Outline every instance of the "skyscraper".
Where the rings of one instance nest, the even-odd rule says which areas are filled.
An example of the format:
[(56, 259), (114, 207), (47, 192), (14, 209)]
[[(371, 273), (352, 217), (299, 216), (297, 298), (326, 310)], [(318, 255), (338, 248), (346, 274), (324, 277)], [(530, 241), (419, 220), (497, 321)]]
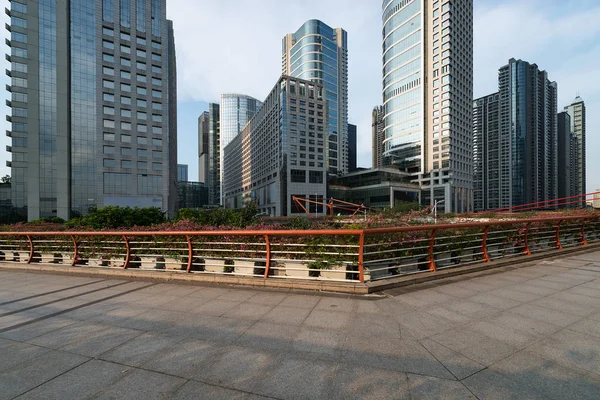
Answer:
[[(343, 174), (348, 173), (348, 44), (346, 31), (340, 28), (334, 29), (319, 20), (308, 20), (295, 33), (287, 34), (282, 40), (282, 71), (284, 75), (295, 77), (324, 85), (327, 93), (327, 130), (328, 134), (326, 152), (327, 171), (331, 174)], [(319, 123), (318, 118), (313, 115), (302, 114), (302, 108), (298, 123), (302, 125)]]
[(558, 169), (558, 159), (560, 144), (557, 132), (557, 83), (549, 81), (547, 72), (539, 70), (538, 65), (519, 60), (511, 59), (508, 64), (499, 69), (499, 92), (474, 101), (473, 125), (475, 206), (476, 211), (504, 208), (552, 200), (558, 197), (559, 178)]
[[(223, 164), (224, 148), (237, 136), (256, 113), (262, 104), (259, 100), (246, 95), (231, 93), (221, 94), (220, 113), (220, 132), (219, 134), (220, 140), (219, 148), (220, 160), (219, 164), (222, 168)], [(221, 183), (223, 180), (223, 172), (221, 168), (219, 178)]]
[(372, 116), (372, 168), (381, 168), (383, 165), (383, 154), (385, 146), (385, 138), (383, 128), (383, 106), (378, 106), (373, 109)]
[(177, 164), (177, 181), (180, 182), (186, 182), (189, 180), (188, 177), (188, 165), (186, 164)]
[(558, 198), (565, 198), (577, 195), (577, 189), (578, 185), (577, 178), (577, 155), (578, 151), (576, 138), (571, 129), (571, 116), (565, 111), (558, 113), (557, 127), (558, 131), (558, 155), (557, 159), (558, 167)]
[(357, 126), (352, 124), (348, 124), (348, 168), (349, 172), (354, 172), (357, 168)]
[(209, 171), (209, 112), (205, 111), (198, 117), (198, 180), (200, 183), (207, 184)]
[(12, 138), (12, 158), (13, 206), (27, 207), (29, 220), (56, 216), (67, 219), (76, 214), (86, 214), (91, 206), (117, 205), (126, 206), (157, 206), (172, 214), (176, 204), (176, 66), (172, 24), (166, 20), (166, 0), (11, 0), (11, 54), (11, 116), (12, 128), (8, 133)]
[(208, 119), (208, 147), (207, 152), (208, 164), (205, 184), (208, 192), (208, 204), (214, 206), (220, 204), (220, 199), (221, 183), (220, 176), (221, 172), (220, 149), (220, 108), (219, 104), (211, 103), (209, 104)]
[(577, 185), (575, 194), (587, 194), (586, 181), (586, 111), (585, 104), (581, 97), (577, 96), (571, 105), (566, 106), (564, 110), (568, 112), (571, 118), (571, 131), (576, 138), (578, 151), (577, 153), (576, 166)]
[(472, 113), (473, 79), (473, 0), (456, 0), (452, 2), (435, 0), (382, 0), (383, 38), (383, 101), (384, 159), (386, 164), (392, 164), (415, 176), (415, 180), (428, 190), (424, 198), (428, 204), (443, 200), (446, 211), (464, 212), (472, 209)]

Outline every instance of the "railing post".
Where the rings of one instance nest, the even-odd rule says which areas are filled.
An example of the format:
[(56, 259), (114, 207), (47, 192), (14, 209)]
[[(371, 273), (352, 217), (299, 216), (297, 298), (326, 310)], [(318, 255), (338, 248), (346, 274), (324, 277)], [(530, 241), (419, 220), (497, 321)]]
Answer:
[(188, 248), (188, 261), (187, 265), (186, 272), (190, 274), (191, 270), (193, 262), (193, 248), (191, 238), (189, 235), (186, 235), (186, 237)]
[(557, 249), (562, 250), (563, 248), (560, 242), (560, 228), (563, 221), (561, 220), (559, 220), (559, 221), (556, 228), (555, 235), (555, 244)]
[(582, 221), (581, 230), (581, 235), (582, 245), (584, 246), (588, 244), (585, 235), (585, 229), (586, 221), (584, 220)]
[(484, 262), (488, 263), (489, 262), (491, 261), (488, 253), (487, 246), (487, 240), (488, 234), (490, 227), (490, 225), (486, 225), (484, 230), (482, 240), (482, 245), (481, 249), (483, 254)]
[(430, 271), (434, 272), (438, 271), (437, 270), (435, 263), (434, 249), (435, 243), (435, 239), (437, 231), (437, 229), (433, 229), (430, 237), (428, 253), (429, 257), (429, 263)]
[(73, 254), (73, 260), (71, 266), (75, 266), (78, 260), (78, 244), (76, 240), (75, 236), (71, 235), (71, 237), (73, 244), (74, 249)]
[(360, 283), (364, 283), (365, 279), (364, 278), (364, 248), (365, 236), (364, 231), (360, 233), (359, 238), (358, 260), (359, 279)]
[(27, 239), (29, 243), (30, 249), (30, 253), (29, 258), (27, 262), (29, 264), (32, 262), (34, 254), (34, 245), (30, 235), (27, 235)]
[(271, 251), (270, 240), (268, 235), (264, 235), (265, 237), (266, 254), (265, 267), (264, 278), (267, 279), (270, 271), (271, 259)]
[(531, 252), (529, 248), (528, 238), (530, 230), (531, 224), (532, 223), (527, 223), (526, 228), (526, 230), (524, 240), (524, 244), (525, 248), (524, 249), (524, 253), (527, 255), (531, 255)]
[(126, 235), (122, 235), (124, 242), (125, 240), (126, 250), (126, 256), (123, 268), (126, 269), (128, 268), (130, 263), (131, 253), (130, 244), (128, 239)]

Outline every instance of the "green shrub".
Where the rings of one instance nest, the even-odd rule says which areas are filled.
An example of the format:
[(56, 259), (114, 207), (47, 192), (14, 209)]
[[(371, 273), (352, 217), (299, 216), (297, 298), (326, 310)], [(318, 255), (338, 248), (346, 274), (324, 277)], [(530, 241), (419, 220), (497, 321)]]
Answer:
[(95, 230), (108, 229), (131, 228), (135, 226), (142, 226), (147, 227), (165, 222), (166, 218), (164, 212), (157, 207), (142, 208), (134, 207), (136, 208), (113, 206), (108, 206), (100, 208), (92, 207), (88, 215), (73, 219), (67, 222), (66, 226), (70, 228), (90, 228)]

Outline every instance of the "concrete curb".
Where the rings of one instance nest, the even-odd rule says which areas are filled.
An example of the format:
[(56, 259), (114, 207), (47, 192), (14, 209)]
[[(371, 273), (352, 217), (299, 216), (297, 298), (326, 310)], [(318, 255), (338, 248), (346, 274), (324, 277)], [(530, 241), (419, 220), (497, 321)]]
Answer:
[(525, 256), (499, 260), (486, 263), (480, 263), (432, 272), (423, 272), (418, 274), (365, 283), (310, 280), (301, 280), (290, 278), (264, 278), (229, 275), (190, 273), (171, 271), (159, 271), (132, 269), (113, 269), (98, 267), (79, 267), (44, 264), (28, 264), (4, 262), (0, 262), (0, 270), (7, 270), (33, 272), (46, 272), (71, 275), (88, 276), (96, 276), (183, 283), (203, 283), (286, 289), (295, 290), (331, 292), (358, 295), (362, 295), (379, 292), (390, 289), (425, 283), (452, 277), (510, 266), (523, 266), (539, 260), (574, 254), (583, 254), (600, 250), (600, 243)]

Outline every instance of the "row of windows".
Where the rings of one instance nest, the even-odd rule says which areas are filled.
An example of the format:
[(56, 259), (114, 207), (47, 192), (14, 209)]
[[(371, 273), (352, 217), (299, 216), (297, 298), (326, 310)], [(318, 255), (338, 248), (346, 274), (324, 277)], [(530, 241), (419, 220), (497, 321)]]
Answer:
[[(107, 40), (103, 40), (103, 47), (110, 50), (115, 50), (115, 43)], [(131, 47), (126, 45), (120, 44), (120, 49), (121, 53), (127, 54), (131, 54)], [(137, 48), (136, 51), (136, 56), (142, 58), (146, 58), (147, 54), (146, 50)], [(162, 55), (152, 52), (151, 55), (152, 60), (160, 62), (162, 61)]]
[[(114, 76), (115, 74), (115, 69), (111, 67), (103, 66), (103, 72), (105, 75)], [(136, 82), (147, 83), (147, 75), (137, 73), (136, 76)], [(123, 79), (131, 79), (131, 73), (127, 71), (121, 70), (120, 73), (120, 77)], [(153, 77), (151, 79), (151, 83), (156, 86), (162, 86), (162, 79)]]
[[(116, 154), (116, 147), (111, 145), (103, 145), (103, 154), (112, 155)], [(132, 156), (133, 152), (132, 148), (122, 147), (121, 150), (121, 156)], [(163, 154), (162, 150), (152, 150), (151, 155), (152, 153), (152, 158), (157, 159), (162, 159)], [(149, 153), (147, 149), (142, 149), (138, 148), (136, 151), (138, 157), (148, 157)]]
[[(103, 87), (109, 89), (115, 89), (115, 82), (107, 79), (103, 79)], [(124, 92), (132, 92), (132, 85), (125, 83), (120, 83), (120, 90)], [(136, 88), (136, 92), (138, 95), (145, 96), (147, 95), (147, 88), (138, 86)], [(152, 96), (156, 98), (162, 98), (162, 91), (160, 90), (152, 89)]]
[[(132, 136), (127, 134), (121, 134), (120, 137), (121, 143), (125, 143), (129, 144), (132, 143)], [(114, 142), (116, 137), (115, 133), (104, 132), (103, 137), (105, 141), (110, 141)], [(139, 136), (135, 138), (138, 145), (148, 145), (148, 138), (144, 136)], [(162, 138), (152, 138), (151, 140), (152, 146), (162, 147)]]
[[(113, 55), (105, 53), (103, 53), (103, 61), (111, 63), (115, 63), (115, 59)], [(120, 66), (131, 67), (131, 60), (127, 58), (120, 58)], [(147, 71), (147, 65), (145, 62), (137, 61), (136, 64), (137, 69), (144, 71)], [(158, 74), (162, 74), (162, 69), (160, 66), (152, 65), (151, 69), (152, 73)], [(26, 52), (25, 55), (26, 58)]]
[[(117, 160), (113, 159), (103, 159), (103, 166), (110, 168), (117, 168)], [(129, 169), (133, 168), (133, 162), (130, 160), (121, 160), (120, 164), (121, 168)], [(148, 169), (150, 164), (146, 161), (137, 161), (136, 164), (138, 170), (143, 169)], [(163, 171), (163, 163), (152, 162), (151, 165), (153, 171)]]
[[(110, 93), (103, 93), (103, 101), (115, 103), (115, 95)], [(131, 105), (132, 101), (131, 97), (125, 96), (120, 96), (120, 103), (123, 105)], [(147, 101), (142, 99), (136, 99), (136, 106), (142, 108), (147, 108)], [(156, 102), (152, 102), (152, 109), (160, 111), (164, 108), (163, 107), (162, 103)]]

